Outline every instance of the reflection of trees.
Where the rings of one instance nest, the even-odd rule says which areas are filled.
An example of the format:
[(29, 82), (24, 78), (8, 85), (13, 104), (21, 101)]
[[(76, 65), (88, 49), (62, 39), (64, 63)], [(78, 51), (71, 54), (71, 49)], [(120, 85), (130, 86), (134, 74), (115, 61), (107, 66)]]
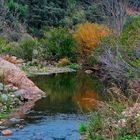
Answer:
[(77, 79), (81, 79), (78, 81), (78, 85), (76, 89), (76, 93), (73, 98), (74, 102), (76, 102), (80, 108), (84, 111), (87, 111), (95, 108), (96, 106), (96, 101), (98, 97), (98, 94), (96, 94), (100, 91), (96, 88), (94, 88), (98, 85), (99, 88), (99, 84), (96, 83), (100, 83), (95, 79), (95, 81), (88, 75), (84, 75), (81, 73), (80, 72), (77, 76)]
[(38, 77), (32, 80), (35, 81), (38, 86), (39, 87), (48, 94), (49, 94), (51, 99), (49, 99), (53, 102), (59, 101), (62, 102), (68, 98), (69, 98), (74, 94), (76, 86), (76, 79), (75, 74), (59, 74), (59, 75), (44, 77)]
[(84, 109), (82, 110), (88, 110), (92, 108), (95, 108), (96, 104), (94, 101), (97, 99), (97, 93), (100, 93), (102, 88), (102, 86), (98, 80), (94, 78), (93, 78), (89, 75), (88, 75), (81, 73), (75, 74), (77, 73), (73, 74), (61, 74), (53, 76), (44, 77), (37, 77), (32, 80), (39, 86), (37, 87), (39, 87), (48, 94), (48, 97), (38, 102), (36, 106), (36, 110), (45, 110), (50, 109), (54, 110), (58, 109), (59, 111), (63, 112), (67, 110), (74, 110), (80, 107)]
[(100, 80), (90, 75), (82, 73), (81, 71), (81, 73), (79, 72), (76, 77), (77, 81), (78, 85), (77, 83), (77, 88), (76, 89), (78, 90), (82, 88), (82, 92), (83, 90), (87, 91), (88, 90), (89, 91), (90, 90), (94, 91), (98, 93), (102, 93), (104, 86), (103, 88), (103, 84), (99, 81)]
[(97, 93), (92, 91), (85, 91), (85, 92), (81, 90), (81, 92), (76, 94), (73, 98), (73, 99), (79, 106), (82, 110), (83, 111), (90, 111), (96, 108), (97, 102), (96, 103), (97, 99)]

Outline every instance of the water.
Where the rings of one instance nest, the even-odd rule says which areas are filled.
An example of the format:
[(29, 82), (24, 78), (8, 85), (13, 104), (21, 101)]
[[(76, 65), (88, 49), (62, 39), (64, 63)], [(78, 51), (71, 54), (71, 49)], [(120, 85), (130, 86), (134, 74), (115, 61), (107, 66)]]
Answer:
[(96, 109), (96, 100), (102, 100), (103, 94), (102, 96), (103, 90), (102, 92), (103, 87), (101, 83), (97, 79), (86, 74), (79, 73), (67, 74), (62, 74), (47, 76), (37, 76), (32, 78), (36, 85), (44, 91), (48, 96), (38, 101), (33, 108), (25, 117), (25, 127), (22, 129), (13, 129), (14, 133), (11, 137), (0, 137), (3, 140), (80, 140), (80, 135), (78, 129), (81, 123), (87, 121), (87, 112)]

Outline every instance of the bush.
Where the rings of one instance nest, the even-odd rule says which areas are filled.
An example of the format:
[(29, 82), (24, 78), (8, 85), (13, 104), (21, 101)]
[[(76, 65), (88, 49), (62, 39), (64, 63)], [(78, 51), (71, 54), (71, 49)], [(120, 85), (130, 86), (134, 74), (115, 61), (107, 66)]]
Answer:
[(30, 38), (23, 40), (22, 40), (19, 42), (10, 42), (10, 43), (3, 38), (0, 38), (0, 54), (7, 55), (7, 54), (9, 55), (18, 57), (28, 61), (30, 61), (33, 59), (31, 58), (38, 57), (39, 57), (39, 53), (40, 49), (38, 41), (36, 39)]
[(67, 29), (61, 28), (54, 28), (49, 31), (45, 33), (45, 37), (43, 41), (42, 41), (46, 51), (45, 50), (46, 56), (46, 58), (57, 60), (59, 60), (59, 59), (67, 57), (68, 58), (71, 60), (74, 60), (76, 56), (75, 53), (75, 41), (72, 35)]
[(69, 68), (76, 70), (81, 69), (81, 66), (80, 65), (75, 63), (71, 63), (69, 66)]
[(7, 5), (9, 9), (12, 13), (14, 16), (15, 12), (18, 13), (19, 18), (22, 19), (26, 17), (28, 13), (28, 6), (27, 5), (23, 5), (18, 3), (13, 0), (8, 0), (7, 3)]
[[(112, 112), (112, 114), (109, 112), (105, 111), (100, 113), (102, 113), (102, 115), (99, 114), (99, 111), (98, 113), (93, 115), (93, 118), (92, 118), (89, 126), (85, 131), (87, 138), (87, 139), (92, 140), (108, 140), (112, 139), (119, 140), (138, 140), (140, 138), (139, 136), (140, 134), (138, 128), (135, 128), (136, 127), (138, 122), (136, 118), (132, 119), (127, 118), (129, 119), (127, 120), (126, 118), (126, 123), (127, 122), (125, 127), (118, 126), (119, 122), (118, 124), (114, 124), (120, 121), (121, 122), (122, 120), (122, 126), (123, 124), (123, 120), (125, 124), (125, 120), (125, 119), (120, 119), (124, 117), (119, 113), (117, 112), (116, 115), (117, 113), (119, 114), (115, 116)], [(110, 105), (112, 107), (112, 111), (114, 109), (115, 111), (113, 112), (116, 112), (116, 110)], [(134, 131), (137, 131), (135, 132), (133, 132), (133, 126), (134, 124)], [(135, 135), (133, 134), (135, 133)]]
[(58, 63), (58, 66), (65, 66), (70, 65), (71, 62), (70, 62), (68, 58), (62, 58), (64, 59), (60, 59)]
[(101, 12), (100, 7), (95, 4), (91, 4), (93, 5), (88, 6), (86, 12), (86, 17), (88, 21), (93, 22), (101, 23), (101, 22), (105, 21), (105, 17), (103, 16)]
[(74, 36), (77, 42), (77, 47), (78, 51), (82, 57), (84, 57), (90, 55), (95, 49), (99, 43), (101, 39), (109, 35), (111, 32), (108, 27), (107, 27), (103, 25), (95, 24), (87, 22), (83, 24), (80, 24), (78, 25), (74, 34)]
[(17, 54), (20, 55), (18, 56), (25, 60), (30, 61), (31, 61), (35, 54), (36, 56), (38, 53), (37, 49), (39, 48), (38, 43), (39, 42), (35, 39), (26, 39), (28, 40), (23, 40), (20, 42), (19, 43), (20, 46)]
[(0, 54), (4, 55), (8, 54), (12, 55), (13, 53), (13, 49), (12, 44), (11, 44), (4, 38), (0, 37)]
[(1, 37), (0, 40), (0, 54), (4, 53), (5, 52), (5, 48), (7, 44), (6, 40), (5, 39)]
[(124, 28), (126, 28), (131, 24), (135, 22), (140, 21), (140, 15), (131, 15), (133, 16), (128, 16), (125, 23)]
[(78, 24), (83, 23), (87, 21), (85, 13), (85, 10), (81, 9), (83, 8), (79, 8), (77, 7), (76, 9), (76, 7), (73, 9), (68, 9), (67, 14), (63, 20), (62, 19), (61, 24), (65, 27), (73, 29), (74, 26)]
[(131, 24), (129, 24), (126, 26), (125, 27), (123, 30), (123, 31), (120, 36), (121, 42), (122, 44), (130, 47), (133, 46), (135, 46), (138, 41), (140, 40), (140, 18), (139, 20), (135, 20), (137, 21), (131, 23), (130, 21)]
[[(90, 66), (94, 66), (94, 64), (99, 64), (100, 68), (100, 72), (104, 75), (104, 79), (105, 83), (107, 80), (109, 85), (111, 82), (115, 82), (124, 92), (127, 92), (128, 88), (129, 80), (131, 80), (139, 77), (140, 72), (139, 71), (139, 61), (138, 59), (140, 55), (139, 50), (140, 49), (136, 50), (135, 48), (128, 51), (127, 46), (122, 46), (121, 42), (119, 37), (113, 35), (103, 39), (96, 50), (92, 55), (91, 60), (94, 62), (88, 63)], [(133, 47), (132, 45), (131, 47)]]

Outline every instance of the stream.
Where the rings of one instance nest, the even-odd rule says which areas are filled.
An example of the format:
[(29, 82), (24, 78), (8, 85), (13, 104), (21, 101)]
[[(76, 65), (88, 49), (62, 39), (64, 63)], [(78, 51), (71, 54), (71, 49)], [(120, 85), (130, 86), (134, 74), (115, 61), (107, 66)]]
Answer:
[(85, 123), (88, 119), (88, 115), (90, 111), (96, 109), (96, 100), (103, 100), (104, 96), (103, 93), (103, 86), (98, 79), (87, 74), (83, 73), (67, 73), (63, 74), (58, 74), (47, 76), (41, 75), (43, 76), (36, 76), (31, 78), (36, 85), (45, 92), (46, 92), (47, 96), (36, 102), (35, 106), (31, 110), (26, 113), (24, 122), (24, 126), (22, 129), (18, 128), (13, 128), (12, 126), (13, 135), (6, 137), (0, 136), (0, 140), (80, 140), (80, 135), (78, 130), (81, 123)]

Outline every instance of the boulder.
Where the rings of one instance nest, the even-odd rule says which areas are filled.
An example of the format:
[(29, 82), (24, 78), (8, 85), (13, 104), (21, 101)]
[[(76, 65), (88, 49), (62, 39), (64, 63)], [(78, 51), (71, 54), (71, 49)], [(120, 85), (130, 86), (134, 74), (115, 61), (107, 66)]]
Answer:
[(18, 87), (18, 89), (22, 91), (22, 95), (25, 99), (32, 100), (38, 99), (45, 93), (37, 87), (26, 75), (23, 71), (20, 70), (20, 68), (11, 63), (7, 61), (2, 58), (0, 58), (0, 78), (3, 78), (5, 82), (9, 83), (7, 84), (12, 84), (13, 86)]
[(7, 129), (8, 130), (4, 130), (1, 132), (3, 136), (7, 136), (12, 135), (13, 132), (11, 130)]

